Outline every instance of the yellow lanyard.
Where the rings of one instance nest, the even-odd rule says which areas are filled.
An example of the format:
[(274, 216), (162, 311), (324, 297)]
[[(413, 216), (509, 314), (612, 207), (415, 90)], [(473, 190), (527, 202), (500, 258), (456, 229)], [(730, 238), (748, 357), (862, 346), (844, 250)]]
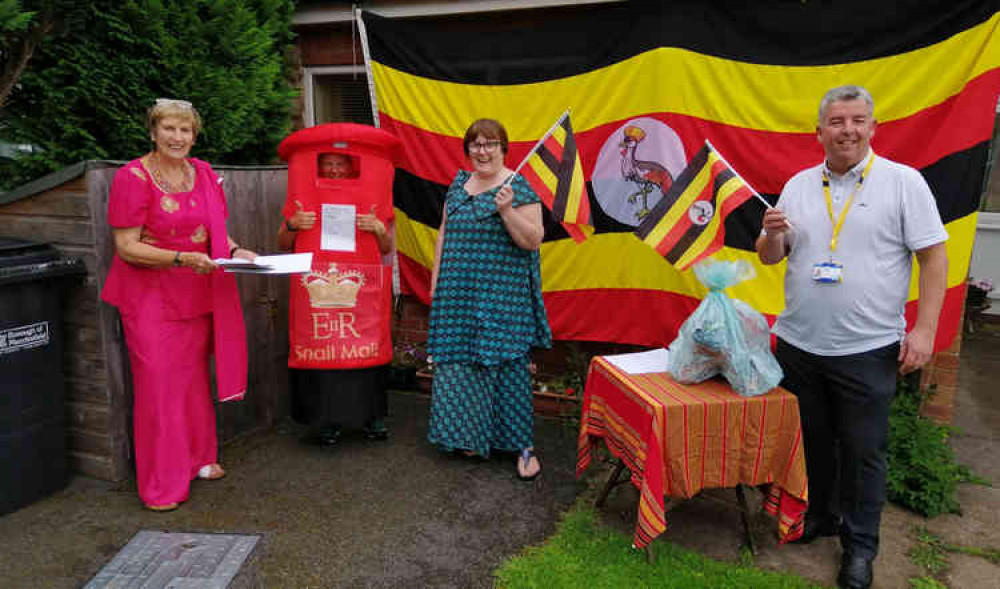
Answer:
[(855, 197), (862, 187), (863, 182), (869, 171), (874, 161), (874, 154), (872, 154), (869, 160), (856, 183), (853, 191), (844, 206), (838, 218), (834, 219), (833, 205), (829, 185), (829, 178), (825, 167), (822, 172), (822, 181), (827, 208), (829, 217), (833, 226), (830, 248), (831, 253), (836, 250), (839, 234), (842, 228), (848, 210), (852, 204)]

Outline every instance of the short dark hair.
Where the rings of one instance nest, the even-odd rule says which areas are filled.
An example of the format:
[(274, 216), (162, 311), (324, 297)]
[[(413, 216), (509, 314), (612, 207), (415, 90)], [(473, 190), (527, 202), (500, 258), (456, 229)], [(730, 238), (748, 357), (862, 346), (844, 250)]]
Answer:
[(465, 134), (463, 141), (463, 149), (466, 156), (469, 156), (469, 144), (475, 141), (480, 135), (489, 140), (500, 140), (502, 152), (506, 154), (508, 150), (508, 138), (506, 130), (498, 120), (484, 118), (475, 121), (470, 125)]
[(841, 101), (862, 100), (868, 105), (869, 116), (873, 116), (874, 105), (874, 101), (869, 91), (864, 87), (857, 85), (843, 85), (831, 89), (826, 92), (820, 102), (818, 113), (818, 122), (821, 126), (826, 113), (831, 104)]

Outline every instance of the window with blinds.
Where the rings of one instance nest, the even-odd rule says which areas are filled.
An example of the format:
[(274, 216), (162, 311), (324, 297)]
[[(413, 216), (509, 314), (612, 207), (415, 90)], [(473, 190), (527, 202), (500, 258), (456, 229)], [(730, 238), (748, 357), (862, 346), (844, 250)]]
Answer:
[(372, 109), (366, 76), (362, 73), (339, 73), (337, 74), (314, 74), (312, 78), (313, 98), (313, 124), (348, 122), (373, 125)]

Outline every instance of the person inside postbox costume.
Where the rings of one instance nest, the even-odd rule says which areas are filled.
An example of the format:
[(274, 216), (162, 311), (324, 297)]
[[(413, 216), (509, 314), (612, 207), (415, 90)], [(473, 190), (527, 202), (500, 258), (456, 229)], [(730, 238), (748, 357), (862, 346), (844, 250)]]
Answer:
[(361, 430), (371, 440), (385, 440), (389, 434), (384, 422), (388, 409), (385, 389), (386, 369), (393, 356), (390, 336), (391, 310), (392, 193), (393, 158), (399, 142), (391, 134), (372, 127), (347, 123), (316, 126), (293, 133), (282, 142), (278, 154), (289, 162), (289, 186), (277, 238), (279, 250), (313, 253), (311, 273), (291, 277), (289, 313), (289, 359), (292, 415), (295, 420), (313, 427), (304, 442), (330, 446), (339, 443), (342, 430)]

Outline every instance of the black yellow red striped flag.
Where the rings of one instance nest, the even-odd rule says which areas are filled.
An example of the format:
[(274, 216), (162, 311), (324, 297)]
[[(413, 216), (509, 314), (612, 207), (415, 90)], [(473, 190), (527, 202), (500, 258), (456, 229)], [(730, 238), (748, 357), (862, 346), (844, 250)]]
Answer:
[(723, 247), (726, 216), (753, 196), (753, 190), (707, 142), (691, 160), (664, 196), (642, 221), (636, 231), (640, 239), (655, 249), (679, 270), (684, 270)]
[[(426, 301), (445, 191), (459, 169), (468, 167), (461, 142), (467, 125), (484, 116), (502, 121), (509, 134), (508, 166), (521, 161), (564, 109), (571, 108), (573, 135), (583, 171), (594, 232), (584, 243), (573, 243), (565, 227), (546, 211), (541, 257), (542, 290), (555, 338), (667, 345), (707, 292), (690, 270), (681, 270), (635, 236), (635, 229), (666, 198), (706, 139), (772, 204), (792, 174), (822, 161), (824, 151), (816, 139), (818, 101), (828, 88), (857, 83), (873, 93), (878, 130), (871, 142), (875, 153), (918, 169), (929, 184), (948, 233), (948, 287), (934, 348), (948, 347), (959, 330), (978, 212), (1000, 91), (1000, 0), (928, 0), (746, 3), (675, 0), (671, 2), (625, 2), (573, 7), (572, 11), (532, 11), (530, 18), (484, 19), (462, 28), (445, 19), (396, 20), (362, 12), (380, 125), (400, 138), (404, 149), (394, 185), (399, 270), (403, 289)], [(748, 201), (719, 218), (717, 259), (749, 261), (758, 276), (727, 291), (772, 319), (784, 308), (783, 265), (762, 266), (753, 251), (765, 208)], [(916, 316), (918, 287), (916, 267), (905, 311), (908, 321)]]
[(582, 167), (571, 125), (569, 111), (563, 114), (518, 167), (518, 169), (551, 212), (554, 219), (562, 224), (572, 239), (580, 244), (593, 232), (590, 209)]

